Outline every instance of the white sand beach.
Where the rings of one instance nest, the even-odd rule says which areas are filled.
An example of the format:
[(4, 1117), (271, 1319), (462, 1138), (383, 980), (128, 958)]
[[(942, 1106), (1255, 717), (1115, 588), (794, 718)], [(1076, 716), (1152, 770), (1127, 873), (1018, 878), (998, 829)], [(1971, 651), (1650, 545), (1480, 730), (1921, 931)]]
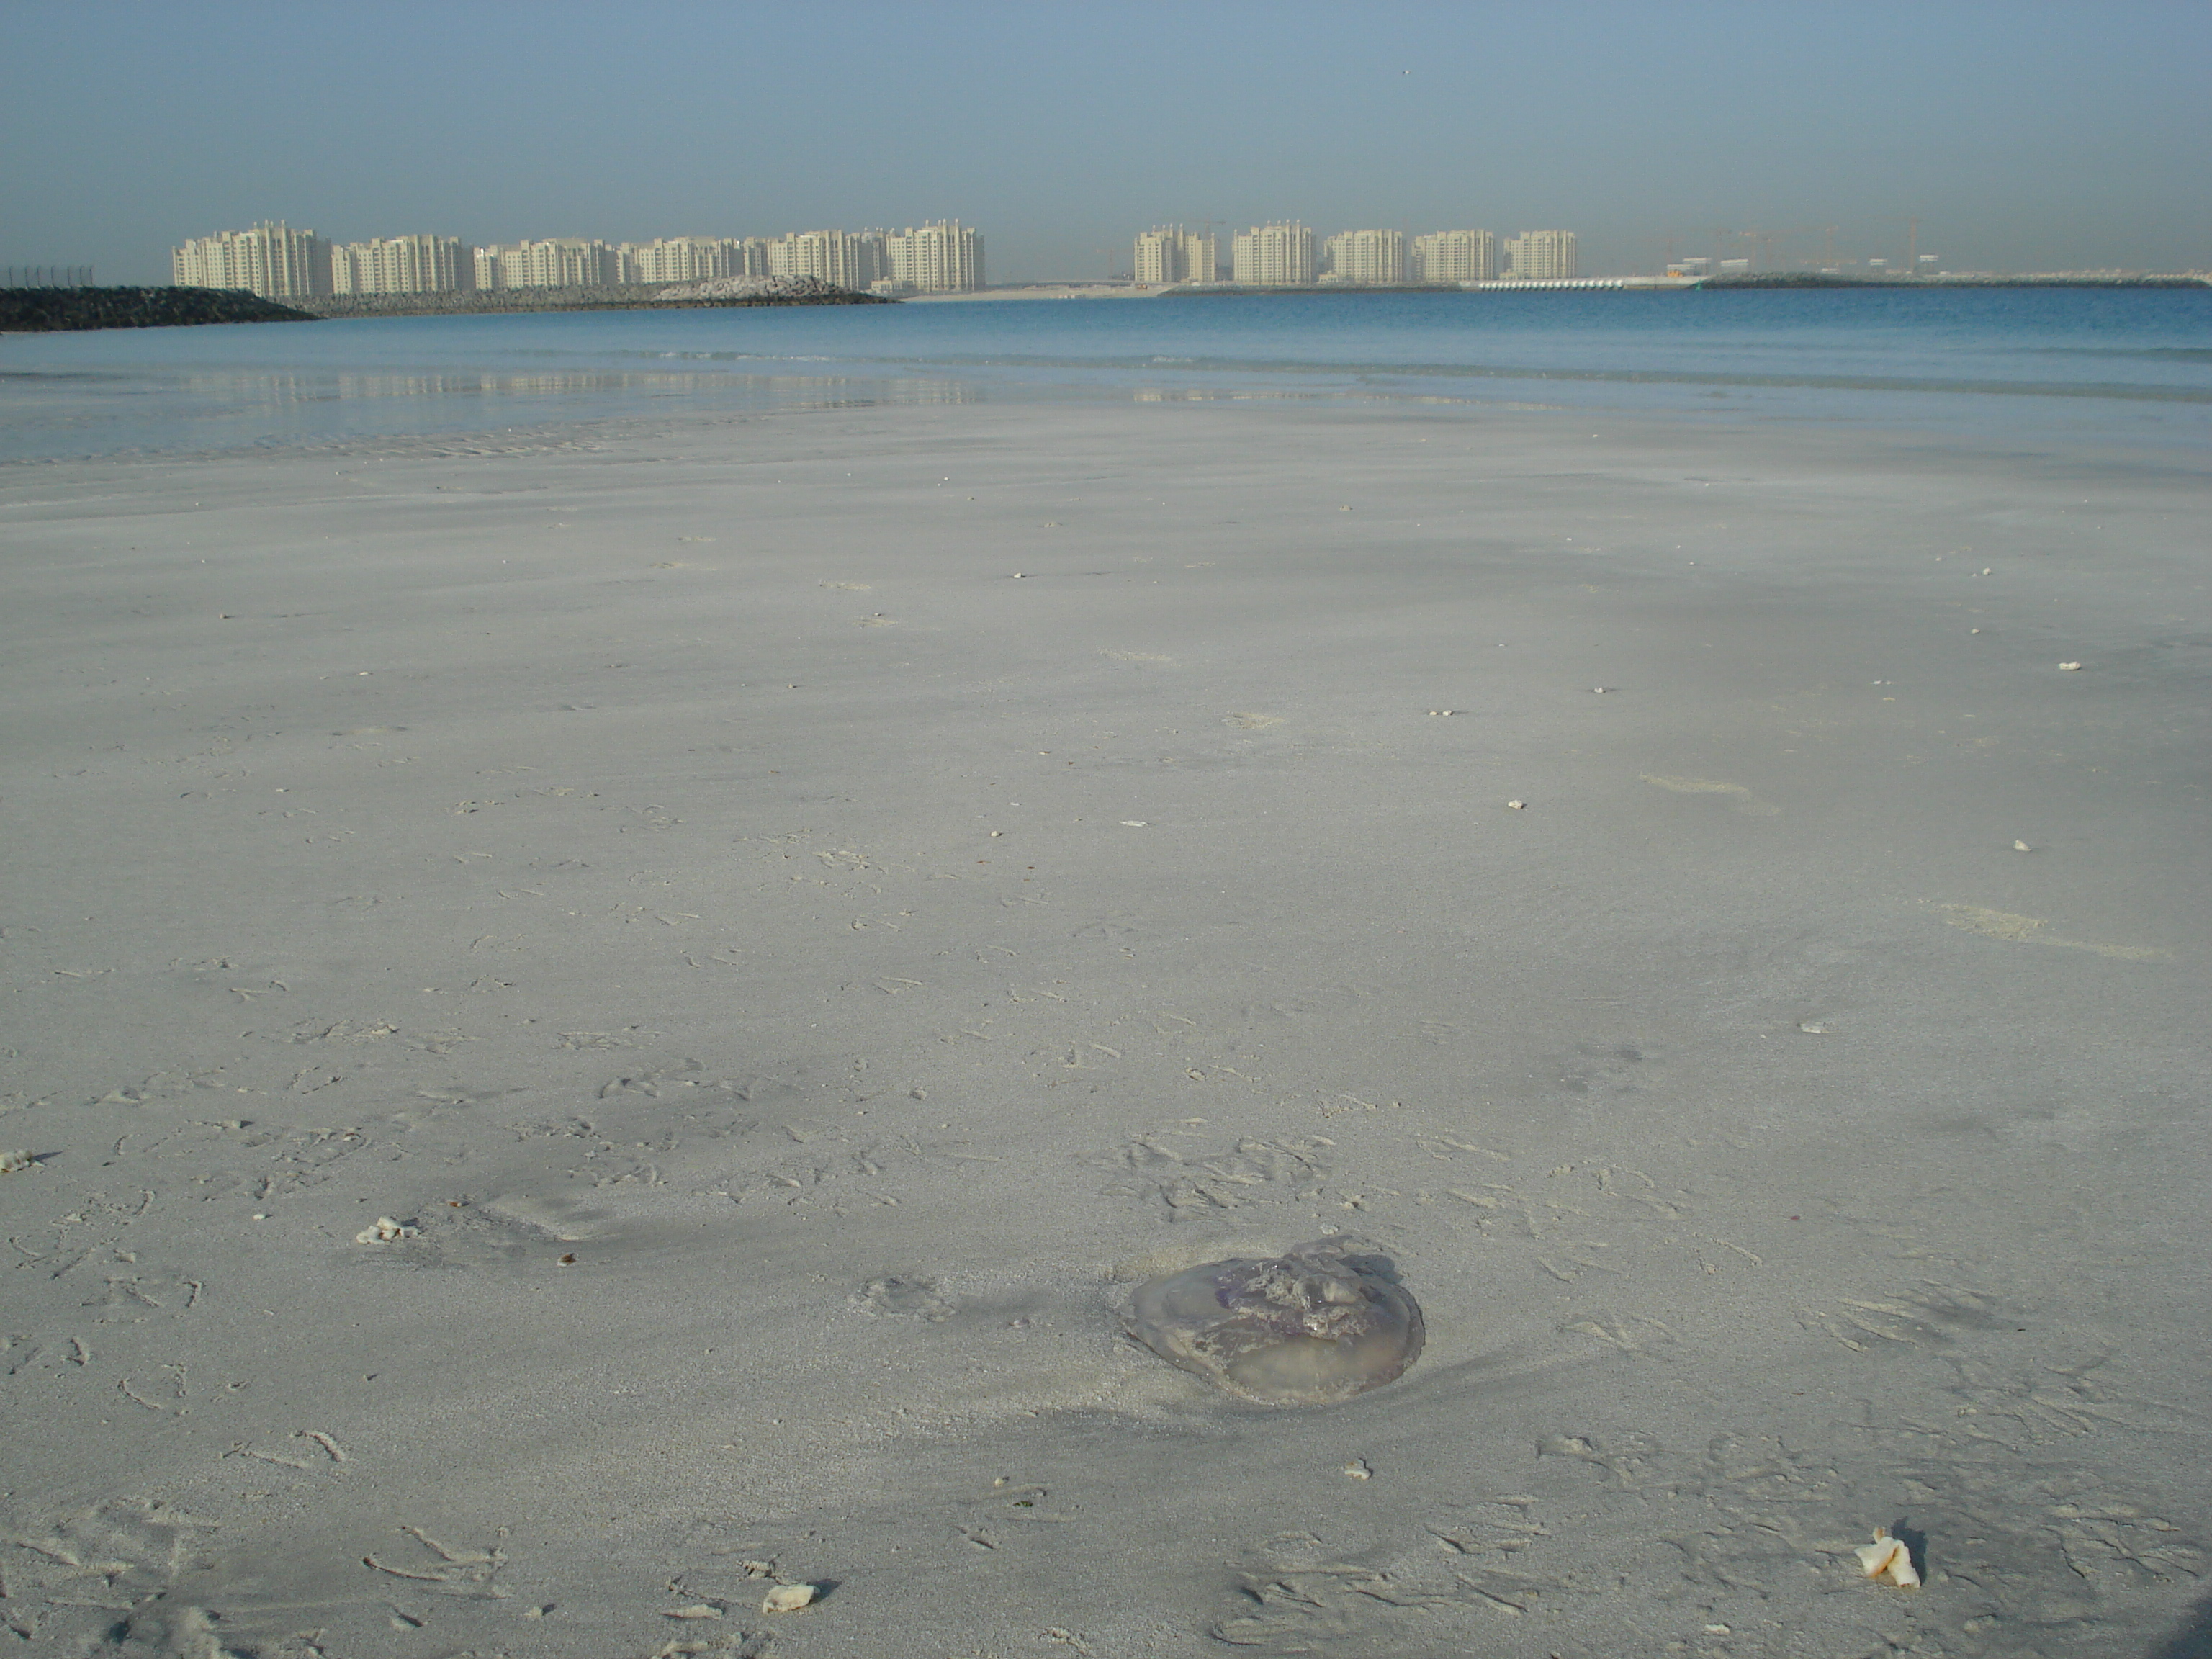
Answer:
[[(1792, 426), (1393, 404), (1098, 402), (845, 410), (257, 454), (16, 465), (0, 471), (6, 865), (0, 1126), (5, 1277), (0, 1620), (25, 1653), (307, 1656), (2175, 1656), (2212, 1640), (2208, 1258), (2207, 481), (2200, 456), (2069, 453)], [(1273, 1410), (1233, 1399), (1127, 1339), (1122, 1315), (1146, 1278), (1346, 1233), (1387, 1255), (1425, 1317), (1426, 1349), (1400, 1380), (1334, 1406)], [(1911, 1543), (1924, 1585), (1873, 1582), (1853, 1553), (1884, 1527)]]

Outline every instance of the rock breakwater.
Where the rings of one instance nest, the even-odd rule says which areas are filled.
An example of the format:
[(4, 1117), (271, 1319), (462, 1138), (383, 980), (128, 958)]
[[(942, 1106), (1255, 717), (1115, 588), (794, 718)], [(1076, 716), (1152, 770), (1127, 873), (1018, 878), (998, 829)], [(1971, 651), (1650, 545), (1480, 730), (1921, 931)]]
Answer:
[(176, 287), (94, 287), (0, 289), (0, 332), (25, 332), (261, 322), (315, 320), (310, 313), (241, 291)]

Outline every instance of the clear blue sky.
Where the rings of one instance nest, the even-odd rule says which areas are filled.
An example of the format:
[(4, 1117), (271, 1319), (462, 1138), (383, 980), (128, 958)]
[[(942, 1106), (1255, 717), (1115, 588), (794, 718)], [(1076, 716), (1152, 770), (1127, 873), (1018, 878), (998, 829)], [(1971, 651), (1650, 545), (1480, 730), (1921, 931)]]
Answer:
[(0, 0), (0, 263), (94, 263), (102, 282), (167, 281), (168, 246), (185, 237), (280, 217), (341, 240), (428, 230), (481, 242), (555, 235), (754, 234), (961, 217), (985, 230), (993, 281), (1102, 274), (1152, 222), (1299, 217), (1319, 229), (1563, 227), (1581, 233), (1585, 270), (1650, 268), (1671, 234), (1680, 253), (1713, 252), (1712, 228), (1837, 228), (1844, 255), (1901, 252), (1906, 215), (1922, 218), (1920, 246), (1954, 268), (2212, 267), (2212, 5), (2203, 1), (1873, 0), (1515, 0), (1421, 4), (1090, 0), (726, 3), (246, 0)]

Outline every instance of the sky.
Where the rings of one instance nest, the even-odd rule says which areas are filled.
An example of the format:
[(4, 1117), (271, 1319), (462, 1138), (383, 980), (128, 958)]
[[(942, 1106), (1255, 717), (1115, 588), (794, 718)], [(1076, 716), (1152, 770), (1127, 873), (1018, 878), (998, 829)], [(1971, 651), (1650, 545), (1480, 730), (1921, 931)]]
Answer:
[(1841, 258), (1901, 258), (1915, 216), (1918, 246), (1951, 270), (2212, 269), (2212, 7), (2201, 1), (1522, 0), (1423, 3), (1219, 0), (690, 0), (149, 3), (142, 0), (0, 0), (0, 264), (92, 264), (101, 283), (167, 283), (173, 244), (274, 218), (343, 240), (429, 231), (478, 244), (550, 236), (746, 235), (960, 219), (983, 230), (993, 283), (1095, 277), (1128, 269), (1132, 236), (1153, 223), (1299, 219), (1317, 229), (1572, 228), (1586, 275), (1654, 269), (1671, 252), (1806, 261), (1829, 244)]

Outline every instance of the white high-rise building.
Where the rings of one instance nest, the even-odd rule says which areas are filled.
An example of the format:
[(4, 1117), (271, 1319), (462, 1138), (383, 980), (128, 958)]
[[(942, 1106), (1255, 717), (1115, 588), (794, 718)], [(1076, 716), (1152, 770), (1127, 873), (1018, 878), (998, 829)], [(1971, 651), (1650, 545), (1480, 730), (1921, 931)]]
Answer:
[(766, 274), (777, 276), (814, 277), (840, 287), (864, 291), (883, 276), (884, 236), (883, 232), (848, 233), (838, 229), (788, 234), (766, 243)]
[(1355, 284), (1401, 283), (1406, 280), (1406, 238), (1399, 230), (1346, 230), (1326, 240), (1322, 265), (1326, 279)]
[(473, 286), (475, 263), (457, 237), (412, 235), (335, 246), (331, 251), (331, 280), (330, 291), (337, 295), (365, 295), (449, 292)]
[(1524, 231), (1505, 242), (1509, 276), (1519, 280), (1553, 280), (1575, 278), (1578, 275), (1577, 235), (1573, 232), (1563, 230)]
[(600, 240), (581, 239), (550, 239), (475, 249), (476, 288), (482, 289), (611, 286), (623, 283), (623, 262), (619, 250)]
[(1143, 286), (1164, 286), (1186, 283), (1212, 283), (1218, 280), (1218, 240), (1211, 232), (1192, 233), (1179, 226), (1156, 227), (1135, 238), (1133, 269), (1133, 282)]
[(173, 281), (176, 286), (247, 290), (266, 298), (281, 299), (328, 295), (331, 289), (331, 245), (312, 230), (292, 230), (283, 222), (261, 223), (246, 231), (224, 232), (191, 240), (173, 250)]
[(1291, 222), (1257, 226), (1234, 237), (1232, 243), (1233, 281), (1241, 285), (1276, 286), (1304, 286), (1314, 284), (1318, 273), (1314, 234), (1300, 222)]
[(984, 243), (982, 234), (956, 221), (941, 221), (888, 234), (884, 240), (885, 259), (884, 279), (896, 287), (907, 286), (921, 292), (974, 290), (986, 287)]
[(625, 282), (641, 283), (685, 283), (738, 276), (767, 275), (766, 243), (759, 239), (679, 237), (657, 240), (648, 244), (623, 243), (618, 249)]
[(1485, 229), (1437, 232), (1413, 239), (1409, 272), (1410, 280), (1430, 283), (1462, 283), (1494, 280), (1498, 274), (1497, 238)]

